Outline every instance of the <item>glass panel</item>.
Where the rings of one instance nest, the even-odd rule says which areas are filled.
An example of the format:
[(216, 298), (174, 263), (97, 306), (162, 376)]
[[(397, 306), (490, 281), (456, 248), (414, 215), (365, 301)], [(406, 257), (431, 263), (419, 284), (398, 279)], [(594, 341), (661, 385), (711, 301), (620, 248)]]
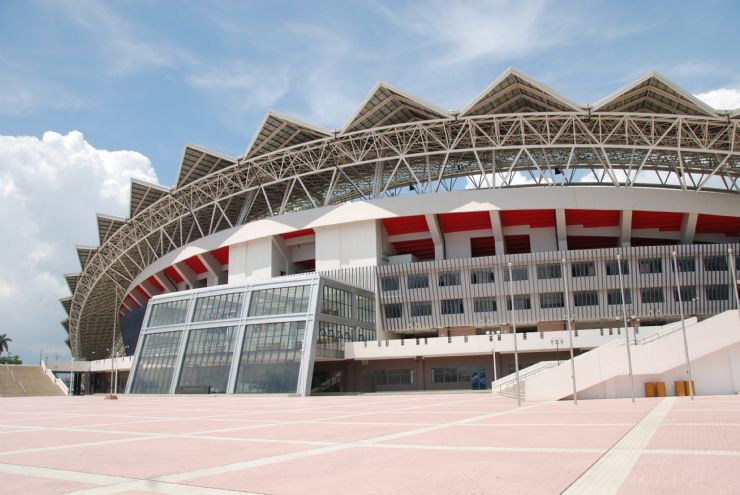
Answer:
[(381, 279), (381, 286), (383, 291), (395, 291), (399, 289), (400, 284), (399, 277), (395, 276), (386, 276)]
[(461, 314), (464, 312), (463, 303), (463, 299), (447, 299), (445, 300), (441, 300), (441, 314)]
[[(518, 295), (514, 295), (515, 310), (527, 310), (531, 309), (531, 300), (529, 294), (522, 294)], [(507, 296), (507, 309), (512, 310), (511, 297)]]
[[(679, 272), (695, 272), (696, 263), (695, 258), (691, 257), (676, 257), (676, 263)], [(675, 268), (673, 268), (673, 263), (671, 263), (673, 271), (675, 271)]]
[(357, 319), (361, 321), (370, 322), (375, 322), (375, 302), (373, 298), (359, 295), (357, 297), (357, 311), (358, 309)]
[(547, 264), (537, 265), (537, 276), (539, 280), (561, 278), (562, 274), (561, 265), (553, 263), (554, 264)]
[(708, 256), (704, 258), (704, 267), (705, 271), (727, 271), (728, 267), (727, 258), (724, 256)]
[(653, 274), (662, 273), (662, 260), (659, 258), (652, 258), (650, 259), (642, 259), (638, 260), (639, 273), (644, 274)]
[(419, 302), (412, 302), (410, 305), (410, 312), (412, 317), (423, 316), (430, 316), (432, 312), (432, 306), (430, 301), (423, 301)]
[(475, 270), (471, 272), (471, 284), (481, 284), (494, 283), (495, 279), (495, 275), (493, 269), (485, 269), (483, 270)]
[[(528, 268), (525, 264), (520, 266), (511, 266), (511, 276), (514, 281), (524, 281), (528, 280)], [(507, 265), (504, 269), (504, 281), (510, 281), (509, 276), (509, 269)]]
[(148, 327), (154, 327), (184, 323), (187, 317), (188, 303), (189, 299), (182, 299), (178, 300), (161, 302), (153, 305), (149, 316)]
[(305, 321), (297, 322), (281, 322), (246, 326), (244, 342), (242, 347), (235, 389), (235, 393), (277, 393), (296, 392), (298, 375), (302, 353), (305, 328)]
[(460, 272), (443, 272), (439, 274), (439, 287), (450, 286), (456, 286), (461, 284)]
[(596, 291), (574, 291), (574, 304), (576, 307), (589, 306), (598, 306), (598, 295)]
[(729, 288), (727, 284), (723, 284), (719, 285), (709, 285), (705, 287), (705, 291), (707, 300), (712, 301), (726, 301), (729, 296)]
[[(681, 298), (682, 302), (690, 302), (696, 298), (696, 286), (681, 286)], [(679, 298), (678, 296), (678, 292), (675, 287), (672, 289), (674, 301), (678, 302)]]
[(225, 393), (232, 360), (236, 334), (236, 327), (222, 327), (218, 328), (199, 329), (190, 331), (176, 393), (185, 393), (189, 392), (202, 393)]
[(428, 274), (424, 273), (418, 274), (409, 274), (407, 277), (407, 285), (409, 289), (416, 289), (425, 288), (429, 287), (429, 279)]
[(244, 293), (228, 293), (197, 298), (192, 321), (197, 322), (239, 318), (244, 298)]
[(548, 293), (540, 293), (540, 308), (559, 308), (564, 307), (564, 297), (562, 292), (552, 292)]
[(497, 305), (495, 297), (483, 297), (479, 298), (474, 298), (474, 313), (489, 312), (493, 312), (497, 311)]
[(343, 318), (352, 318), (352, 293), (344, 290), (325, 285), (323, 291), (323, 301), (322, 305), (324, 314), (336, 316)]
[(580, 277), (586, 277), (595, 276), (595, 263), (592, 261), (587, 261), (585, 262), (577, 262), (572, 264), (571, 267), (572, 276), (575, 278)]
[[(607, 305), (622, 305), (621, 291), (620, 289), (612, 289), (607, 292)], [(631, 293), (629, 289), (625, 289), (625, 304), (632, 304)]]
[(384, 305), (385, 318), (400, 318), (402, 315), (402, 303), (390, 303)]
[(306, 285), (258, 290), (253, 292), (249, 309), (248, 316), (264, 316), (284, 314), (304, 313), (308, 311), (308, 307), (310, 294), (310, 286)]
[(182, 332), (178, 331), (145, 335), (131, 390), (132, 393), (149, 393), (160, 394), (169, 392), (176, 363), (177, 355), (179, 350)]
[[(605, 262), (606, 274), (609, 276), (615, 275), (619, 275), (619, 265), (617, 264), (617, 260), (607, 260)], [(629, 275), (629, 264), (624, 260), (621, 261), (622, 275)]]
[(642, 303), (660, 303), (664, 302), (664, 297), (662, 288), (658, 287), (651, 288), (645, 288), (641, 289), (641, 299)]

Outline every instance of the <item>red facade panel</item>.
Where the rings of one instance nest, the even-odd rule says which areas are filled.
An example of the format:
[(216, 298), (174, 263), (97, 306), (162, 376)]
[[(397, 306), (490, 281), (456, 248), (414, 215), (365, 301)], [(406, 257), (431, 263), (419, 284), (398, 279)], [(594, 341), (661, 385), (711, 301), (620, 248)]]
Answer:
[(383, 224), (389, 236), (429, 231), (426, 219), (423, 215), (414, 216), (387, 218), (383, 220)]
[(280, 235), (284, 239), (290, 239), (294, 238), (307, 236), (316, 234), (315, 233), (314, 229), (304, 229), (286, 233)]
[(437, 216), (442, 232), (447, 233), (491, 229), (490, 213), (486, 211), (480, 212), (472, 212), (450, 213), (440, 214)]
[(423, 239), (395, 242), (392, 244), (397, 254), (414, 254), (417, 258), (426, 260), (435, 258), (435, 253), (433, 240), (430, 238)]
[(227, 265), (229, 261), (229, 246), (225, 246), (210, 252), (221, 265)]
[(154, 276), (151, 276), (146, 280), (153, 285), (159, 290), (163, 292), (166, 290), (164, 288)]
[(684, 214), (673, 212), (656, 212), (635, 210), (632, 214), (632, 229), (657, 229), (661, 231), (667, 231), (676, 232), (680, 231)]
[(207, 272), (207, 269), (201, 260), (197, 256), (193, 256), (185, 260), (184, 262), (193, 272), (197, 274), (201, 274)]
[(565, 209), (566, 225), (581, 225), (587, 228), (607, 227), (620, 225), (620, 210), (601, 210)]
[(170, 266), (165, 269), (164, 268), (164, 272), (175, 284), (183, 282), (183, 279), (179, 274), (174, 268)]
[(471, 256), (474, 257), (495, 256), (495, 243), (493, 237), (479, 237), (470, 239), (471, 251)]
[(522, 225), (527, 225), (531, 228), (555, 227), (555, 214), (554, 210), (544, 209), (533, 209), (531, 210), (504, 210), (500, 212), (502, 227), (508, 227)]
[(505, 235), (504, 238), (506, 254), (523, 254), (531, 252), (530, 237), (529, 235)]
[(724, 234), (728, 236), (740, 236), (740, 217), (724, 216), (703, 214), (699, 214), (697, 220), (696, 233), (711, 233)]
[(589, 249), (614, 248), (619, 246), (619, 237), (599, 236), (567, 236), (568, 250)]

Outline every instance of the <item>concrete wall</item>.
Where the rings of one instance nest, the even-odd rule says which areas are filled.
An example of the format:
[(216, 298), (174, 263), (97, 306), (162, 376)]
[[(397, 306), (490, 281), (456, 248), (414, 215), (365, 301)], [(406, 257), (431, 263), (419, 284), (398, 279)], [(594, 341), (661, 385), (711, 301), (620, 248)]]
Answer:
[(382, 253), (382, 233), (378, 224), (375, 220), (369, 220), (322, 227), (316, 229), (316, 270), (327, 270), (351, 267), (377, 265)]

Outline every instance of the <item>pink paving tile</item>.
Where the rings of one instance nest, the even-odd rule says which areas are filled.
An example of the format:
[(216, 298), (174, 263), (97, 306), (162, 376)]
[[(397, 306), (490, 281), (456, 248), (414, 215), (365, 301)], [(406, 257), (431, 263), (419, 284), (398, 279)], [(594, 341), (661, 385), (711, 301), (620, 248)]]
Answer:
[(441, 445), (447, 446), (534, 447), (571, 448), (596, 448), (605, 449), (610, 447), (629, 430), (630, 426), (567, 427), (537, 426), (503, 426), (499, 427), (487, 426), (451, 426), (442, 429), (411, 435), (388, 441), (387, 443), (396, 444)]
[(329, 422), (325, 423), (304, 423), (280, 425), (209, 434), (221, 436), (270, 439), (340, 442), (347, 442), (361, 440), (383, 435), (404, 431), (415, 428), (415, 426), (403, 425), (361, 424), (335, 424)]
[(429, 413), (420, 411), (401, 413), (397, 412), (379, 413), (374, 413), (338, 419), (338, 421), (347, 421), (368, 422), (387, 423), (410, 424), (417, 423), (442, 423), (475, 417), (478, 414), (468, 414), (463, 412), (455, 413)]
[(722, 423), (733, 423), (740, 424), (740, 411), (726, 410), (671, 410), (666, 416), (663, 421), (664, 424), (669, 423), (705, 423), (709, 422)]
[[(135, 422), (113, 425), (109, 425), (96, 427), (96, 429), (126, 432), (159, 433), (188, 433), (230, 428), (235, 428), (253, 426), (260, 423), (228, 420), (198, 419), (178, 419), (174, 420), (164, 420)], [(267, 421), (263, 424), (269, 424)]]
[(5, 458), (1, 453), (18, 450), (56, 446), (90, 442), (114, 440), (130, 438), (130, 435), (124, 435), (113, 433), (104, 433), (50, 429), (48, 430), (39, 430), (15, 433), (3, 435), (0, 442), (0, 462)]
[(91, 446), (3, 456), (2, 461), (8, 463), (139, 478), (144, 478), (231, 463), (262, 458), (306, 449), (312, 447), (303, 445), (276, 444), (221, 440), (166, 437), (114, 444)]
[(685, 449), (708, 450), (732, 450), (740, 452), (740, 424), (736, 426), (714, 425), (709, 424), (701, 425), (675, 425), (665, 424), (660, 426), (651, 439), (648, 448), (653, 449)]
[(60, 480), (24, 475), (19, 475), (3, 473), (0, 477), (0, 492), (8, 494), (43, 494), (52, 495), (59, 494), (96, 487), (98, 485), (69, 481)]
[(570, 454), (467, 452), (416, 449), (404, 450), (369, 448), (352, 448), (336, 452), (191, 480), (183, 483), (224, 489), (245, 490), (282, 495), (303, 494), (329, 494), (377, 495), (402, 493), (406, 495), (437, 493), (452, 494), (484, 494), (497, 493), (533, 495), (559, 493), (598, 457), (594, 454)]
[(613, 412), (608, 410), (588, 412), (578, 411), (572, 411), (566, 414), (547, 412), (542, 412), (537, 409), (525, 412), (510, 411), (504, 414), (478, 420), (473, 423), (479, 424), (520, 424), (524, 425), (529, 424), (582, 424), (586, 425), (601, 424), (618, 424), (629, 423), (633, 424), (639, 422), (647, 412), (642, 411), (622, 412)]
[(669, 495), (681, 493), (690, 494), (735, 495), (740, 493), (740, 471), (737, 457), (721, 456), (706, 456), (643, 454), (638, 460), (631, 473), (620, 489), (620, 494)]

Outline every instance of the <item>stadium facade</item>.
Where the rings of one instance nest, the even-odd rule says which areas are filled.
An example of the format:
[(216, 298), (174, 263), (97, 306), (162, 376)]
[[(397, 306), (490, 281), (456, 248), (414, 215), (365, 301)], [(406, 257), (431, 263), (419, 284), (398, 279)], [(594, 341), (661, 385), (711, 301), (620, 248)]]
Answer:
[[(715, 111), (654, 71), (593, 105), (578, 105), (517, 70), (509, 69), (460, 111), (446, 111), (384, 83), (379, 83), (341, 129), (329, 130), (269, 111), (242, 157), (228, 157), (191, 144), (185, 147), (176, 184), (172, 189), (132, 180), (129, 219), (98, 214), (100, 246), (77, 246), (82, 272), (65, 275), (73, 295), (61, 301), (69, 316), (63, 323), (74, 358), (90, 361), (115, 354), (135, 356), (126, 390), (137, 393), (250, 392), (339, 392), (490, 387), (491, 380), (514, 371), (511, 330), (516, 323), (520, 368), (561, 357), (571, 335), (578, 353), (598, 346), (628, 324), (636, 338), (642, 329), (676, 321), (680, 314), (705, 318), (736, 307), (740, 204), (740, 113)], [(682, 289), (675, 289), (676, 267)]]

